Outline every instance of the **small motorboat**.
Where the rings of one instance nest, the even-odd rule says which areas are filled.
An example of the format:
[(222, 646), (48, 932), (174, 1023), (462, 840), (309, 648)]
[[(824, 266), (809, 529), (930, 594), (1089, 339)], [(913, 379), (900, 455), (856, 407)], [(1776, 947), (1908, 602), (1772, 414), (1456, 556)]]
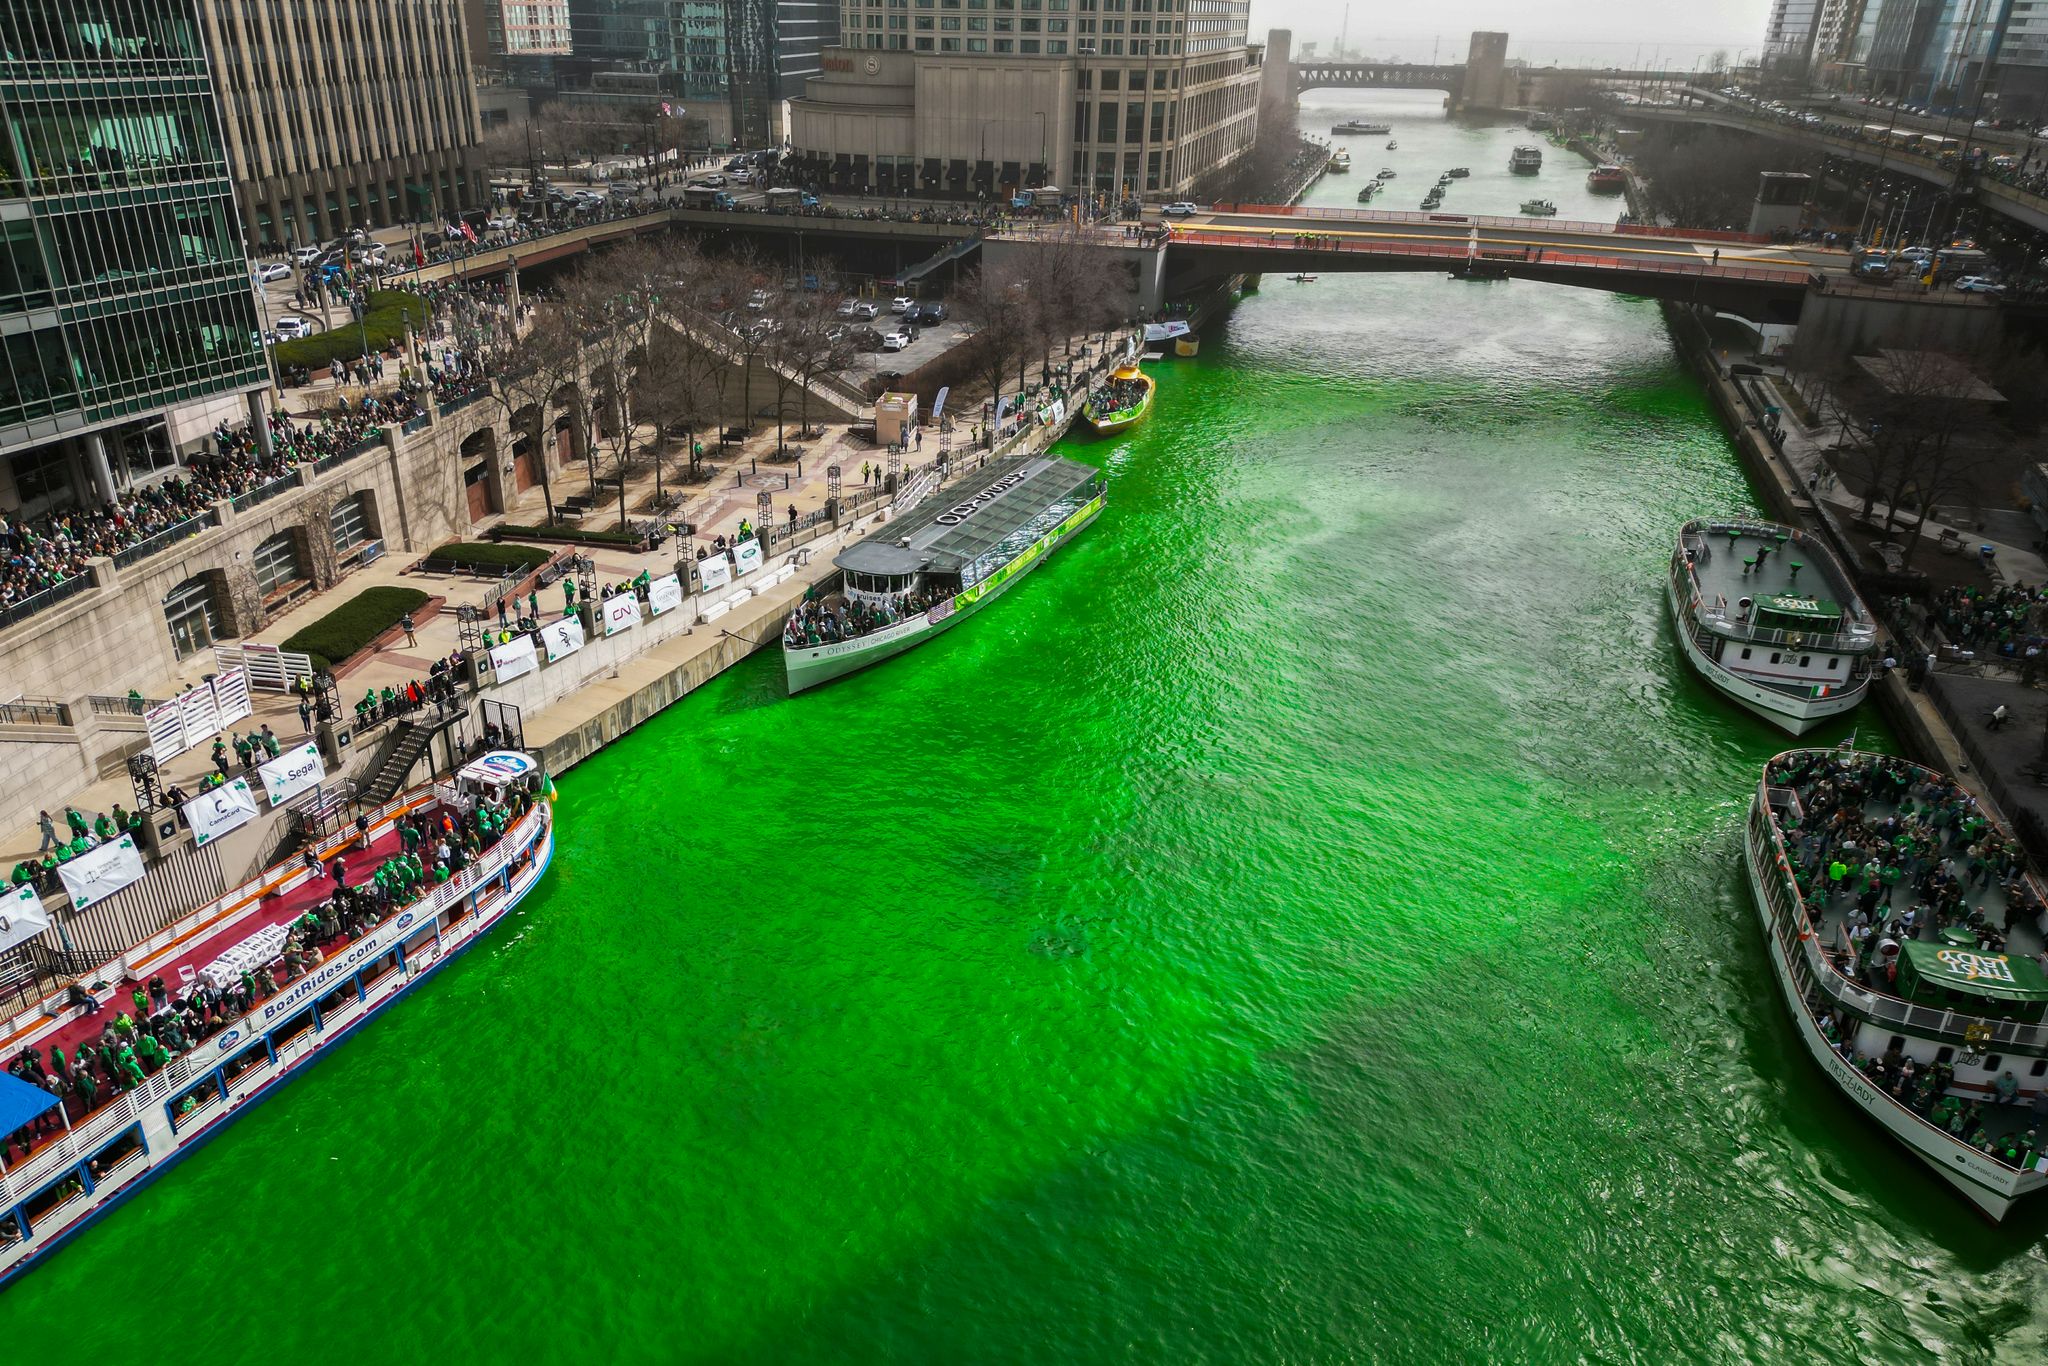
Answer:
[(1471, 173), (1469, 168), (1459, 167), (1457, 168), (1452, 168), (1445, 173), (1448, 177), (1454, 179), (1460, 179), (1469, 177)]
[(1396, 172), (1390, 168), (1382, 168), (1376, 175), (1376, 179), (1382, 181), (1390, 180), (1396, 177)]
[(1391, 140), (1386, 145), (1386, 151), (1398, 150), (1398, 142)]
[(1523, 202), (1520, 210), (1523, 215), (1545, 217), (1557, 215), (1557, 208), (1553, 202), (1543, 199), (1532, 199)]
[(1318, 276), (1314, 274), (1299, 273), (1286, 277), (1286, 278), (1295, 283), (1312, 283), (1317, 282)]
[(1372, 180), (1367, 182), (1357, 195), (1357, 202), (1361, 204), (1370, 202), (1380, 190), (1382, 183), (1377, 180)]

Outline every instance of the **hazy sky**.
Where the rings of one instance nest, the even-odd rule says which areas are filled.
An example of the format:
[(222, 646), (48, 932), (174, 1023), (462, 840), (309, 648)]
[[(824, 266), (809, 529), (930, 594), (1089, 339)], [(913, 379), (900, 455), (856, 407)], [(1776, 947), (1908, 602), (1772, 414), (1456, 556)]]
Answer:
[[(1403, 5), (1384, 0), (1352, 0), (1347, 44), (1370, 55), (1429, 61), (1434, 43), (1443, 59), (1461, 59), (1474, 29), (1502, 30), (1511, 34), (1509, 55), (1536, 62), (1627, 66), (1635, 60), (1639, 46), (1645, 63), (1659, 51), (1667, 67), (1691, 66), (1696, 58), (1722, 47), (1731, 53), (1760, 44), (1771, 0), (1441, 0), (1429, 5)], [(1260, 42), (1269, 27), (1291, 27), (1297, 44), (1313, 40), (1326, 52), (1345, 23), (1345, 0), (1252, 0), (1251, 40)]]

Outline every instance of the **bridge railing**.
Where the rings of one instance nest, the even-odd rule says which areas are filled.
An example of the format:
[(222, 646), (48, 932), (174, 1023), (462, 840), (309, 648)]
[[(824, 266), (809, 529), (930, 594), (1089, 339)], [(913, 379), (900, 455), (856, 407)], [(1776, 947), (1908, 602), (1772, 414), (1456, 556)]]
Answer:
[(1396, 210), (1348, 209), (1334, 206), (1234, 205), (1227, 209), (1215, 209), (1220, 213), (1336, 221), (1396, 223), (1411, 226), (1419, 222), (1457, 226), (1564, 231), (1604, 235), (1643, 235), (1709, 241), (1760, 244), (1770, 241), (1766, 235), (1676, 228), (1522, 215), (1473, 215), (1450, 213), (1421, 213)]
[(1297, 242), (1293, 236), (1261, 237), (1255, 234), (1213, 231), (1177, 228), (1174, 242), (1302, 253), (1422, 258), (1457, 263), (1471, 258), (1490, 263), (1577, 267), (1596, 270), (1695, 276), (1720, 281), (1741, 281), (1804, 287), (1814, 284), (1819, 272), (1802, 269), (1769, 268), (1730, 262), (1717, 264), (1705, 257), (1676, 261), (1640, 256), (1601, 255), (1548, 244), (1520, 250), (1503, 250), (1500, 244), (1480, 244), (1476, 259), (1467, 245), (1435, 245), (1375, 239), (1332, 237), (1314, 242)]

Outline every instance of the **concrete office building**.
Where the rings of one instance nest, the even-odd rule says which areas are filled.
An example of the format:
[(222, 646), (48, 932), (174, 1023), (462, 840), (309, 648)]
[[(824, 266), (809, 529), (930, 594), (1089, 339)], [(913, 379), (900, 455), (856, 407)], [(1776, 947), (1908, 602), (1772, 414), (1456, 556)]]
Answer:
[(243, 0), (198, 0), (224, 116), (229, 156), (248, 237), (254, 251), (336, 237), (353, 227), (442, 219), (487, 201), (477, 149), (480, 127), (461, 0), (298, 0), (282, 5)]
[(831, 188), (977, 197), (1052, 181), (1087, 191), (1171, 197), (1196, 191), (1250, 150), (1256, 133), (1261, 69), (1247, 42), (1245, 0), (842, 0), (839, 47), (822, 54), (823, 72), (791, 106), (791, 141), (806, 176)]
[[(0, 113), (8, 133), (0, 152), (0, 513), (27, 518), (71, 506), (98, 507), (176, 470), (179, 439), (165, 419), (172, 408), (248, 395), (250, 413), (262, 413), (269, 366), (252, 336), (258, 325), (236, 209), (229, 155), (211, 80), (196, 0), (127, 0), (115, 6), (64, 0), (10, 0), (0, 11)], [(33, 612), (39, 599), (76, 592), (74, 580), (53, 586), (8, 581), (0, 590), (0, 620)]]

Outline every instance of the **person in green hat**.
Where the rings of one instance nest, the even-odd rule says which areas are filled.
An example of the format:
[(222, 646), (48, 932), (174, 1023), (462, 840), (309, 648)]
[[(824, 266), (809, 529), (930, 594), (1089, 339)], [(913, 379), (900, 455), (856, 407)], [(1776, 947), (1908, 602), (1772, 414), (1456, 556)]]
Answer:
[(94, 822), (94, 833), (101, 842), (105, 842), (115, 836), (118, 828), (112, 819), (105, 813), (99, 813)]

